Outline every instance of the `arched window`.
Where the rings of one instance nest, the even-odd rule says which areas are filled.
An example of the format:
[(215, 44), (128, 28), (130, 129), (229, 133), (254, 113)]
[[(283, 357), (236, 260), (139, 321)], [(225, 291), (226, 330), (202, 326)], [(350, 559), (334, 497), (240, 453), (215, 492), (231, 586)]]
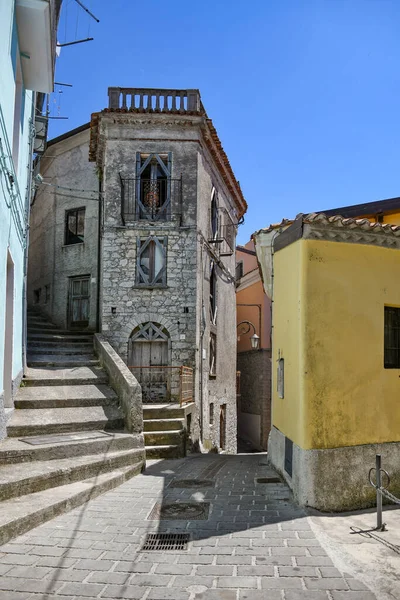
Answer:
[(211, 227), (212, 239), (216, 239), (218, 236), (218, 204), (217, 200), (219, 199), (217, 197), (218, 195), (216, 190), (213, 186), (211, 196), (211, 204), (210, 213)]

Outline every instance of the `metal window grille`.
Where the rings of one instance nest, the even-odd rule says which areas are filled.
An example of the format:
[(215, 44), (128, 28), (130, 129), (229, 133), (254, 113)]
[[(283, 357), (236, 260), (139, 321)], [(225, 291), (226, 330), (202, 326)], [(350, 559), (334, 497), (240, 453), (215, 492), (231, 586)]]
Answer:
[(384, 306), (384, 368), (400, 368), (400, 308)]

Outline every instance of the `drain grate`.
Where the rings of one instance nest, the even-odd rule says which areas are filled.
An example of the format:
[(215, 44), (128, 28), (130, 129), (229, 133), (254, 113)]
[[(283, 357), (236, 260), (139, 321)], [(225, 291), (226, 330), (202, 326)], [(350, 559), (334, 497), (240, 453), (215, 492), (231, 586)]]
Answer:
[(257, 483), (271, 484), (269, 483), (281, 483), (281, 479), (279, 477), (275, 477), (274, 476), (270, 477), (258, 478), (256, 480)]
[(183, 480), (173, 479), (169, 486), (171, 488), (199, 488), (214, 487), (214, 481), (210, 480), (190, 479)]
[(155, 534), (147, 534), (143, 545), (141, 549), (143, 551), (160, 551), (183, 550), (187, 550), (190, 539), (190, 534), (169, 534), (157, 533)]

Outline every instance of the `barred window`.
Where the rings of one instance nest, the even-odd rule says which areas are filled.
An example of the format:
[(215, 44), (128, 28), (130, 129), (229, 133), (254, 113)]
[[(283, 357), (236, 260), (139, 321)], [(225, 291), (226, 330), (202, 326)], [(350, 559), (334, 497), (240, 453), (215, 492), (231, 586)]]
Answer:
[(159, 238), (155, 236), (151, 236), (145, 239), (138, 239), (137, 244), (137, 272), (136, 281), (137, 285), (150, 286), (150, 287), (157, 286), (162, 287), (166, 285), (166, 256), (167, 238)]
[(384, 368), (400, 368), (400, 308), (384, 306)]

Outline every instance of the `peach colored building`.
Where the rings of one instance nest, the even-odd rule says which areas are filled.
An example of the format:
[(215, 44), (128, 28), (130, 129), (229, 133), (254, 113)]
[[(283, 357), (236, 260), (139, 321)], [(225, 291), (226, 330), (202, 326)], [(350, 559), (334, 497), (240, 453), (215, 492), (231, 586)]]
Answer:
[(270, 354), (271, 322), (271, 301), (264, 292), (253, 241), (249, 242), (243, 246), (236, 246), (236, 273), (237, 287), (236, 291), (237, 319), (237, 325), (243, 321), (249, 321), (254, 325), (256, 334), (260, 337), (260, 345), (258, 350), (252, 350), (250, 338), (254, 332), (252, 328), (244, 325), (239, 326), (237, 330), (237, 368), (240, 373), (240, 391), (238, 397), (238, 436), (251, 444), (255, 449), (266, 450), (271, 425), (270, 402), (270, 389), (271, 373)]

